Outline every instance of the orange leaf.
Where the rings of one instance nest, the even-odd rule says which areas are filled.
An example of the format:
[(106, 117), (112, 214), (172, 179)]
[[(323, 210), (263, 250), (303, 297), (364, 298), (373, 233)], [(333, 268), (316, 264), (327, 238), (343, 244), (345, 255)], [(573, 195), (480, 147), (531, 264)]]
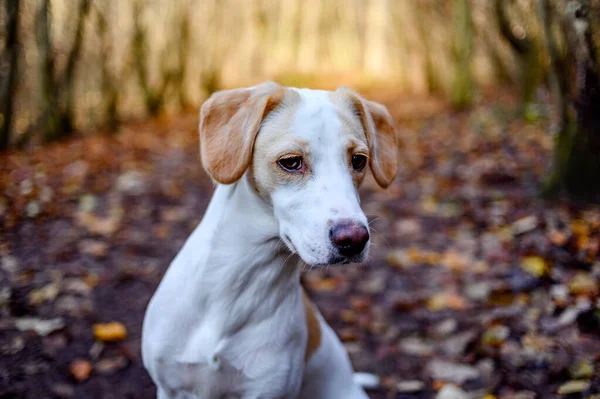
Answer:
[(127, 331), (124, 325), (119, 322), (114, 321), (109, 323), (101, 324), (96, 324), (93, 326), (94, 334), (95, 339), (99, 341), (110, 342), (115, 342), (124, 340), (127, 336)]

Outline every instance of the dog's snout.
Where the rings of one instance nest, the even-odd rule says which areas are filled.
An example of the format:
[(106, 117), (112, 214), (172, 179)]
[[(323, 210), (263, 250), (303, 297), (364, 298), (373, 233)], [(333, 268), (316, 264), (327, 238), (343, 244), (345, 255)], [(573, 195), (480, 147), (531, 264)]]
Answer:
[(335, 225), (330, 231), (330, 237), (332, 242), (339, 251), (340, 255), (348, 257), (355, 256), (361, 253), (365, 247), (369, 239), (369, 231), (363, 224), (355, 222), (342, 222)]

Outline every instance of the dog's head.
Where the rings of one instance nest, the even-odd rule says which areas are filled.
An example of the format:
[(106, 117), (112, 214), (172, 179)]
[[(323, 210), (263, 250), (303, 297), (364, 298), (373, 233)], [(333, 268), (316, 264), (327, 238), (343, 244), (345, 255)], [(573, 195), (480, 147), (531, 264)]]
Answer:
[(393, 181), (397, 168), (397, 149), (395, 129), (392, 119), (384, 106), (364, 99), (350, 89), (341, 88), (333, 92), (302, 89), (285, 88), (273, 82), (268, 82), (249, 88), (221, 91), (213, 94), (202, 107), (200, 117), (200, 140), (202, 163), (215, 182), (232, 185), (246, 174), (259, 196), (272, 205), (274, 217), (278, 220), (280, 237), (292, 252), (297, 252), (306, 263), (313, 265), (359, 262), (365, 261), (368, 253), (370, 237), (367, 219), (360, 207), (357, 190), (365, 175), (368, 166), (378, 184), (385, 188)]

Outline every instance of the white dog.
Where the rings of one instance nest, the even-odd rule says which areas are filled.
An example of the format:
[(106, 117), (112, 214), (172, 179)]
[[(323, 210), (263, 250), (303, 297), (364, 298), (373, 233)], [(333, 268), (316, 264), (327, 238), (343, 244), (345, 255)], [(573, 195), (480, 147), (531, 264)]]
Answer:
[(367, 219), (360, 208), (357, 190), (369, 166), (378, 184), (386, 188), (395, 177), (397, 166), (397, 148), (394, 124), (385, 107), (365, 100), (350, 89), (342, 88), (334, 92), (282, 87), (271, 81), (253, 87), (216, 92), (202, 106), (199, 124), (202, 165), (218, 185), (202, 221), (189, 238), (170, 266), (148, 307), (143, 326), (143, 362), (157, 386), (159, 399), (241, 398), (246, 399), (271, 398), (344, 399), (367, 398), (366, 394), (353, 380), (351, 364), (342, 344), (309, 300), (301, 287), (298, 257), (309, 265), (328, 265), (361, 262), (366, 259), (370, 245)]

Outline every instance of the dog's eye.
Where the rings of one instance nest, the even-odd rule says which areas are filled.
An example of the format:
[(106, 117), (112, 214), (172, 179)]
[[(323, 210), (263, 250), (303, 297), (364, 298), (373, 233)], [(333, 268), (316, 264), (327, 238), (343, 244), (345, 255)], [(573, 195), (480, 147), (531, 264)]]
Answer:
[(357, 171), (361, 171), (365, 166), (367, 161), (367, 157), (365, 155), (361, 154), (354, 154), (352, 157), (352, 167)]
[(294, 156), (292, 157), (288, 157), (279, 159), (278, 162), (279, 166), (283, 169), (287, 171), (296, 171), (302, 168), (302, 157), (298, 156)]

